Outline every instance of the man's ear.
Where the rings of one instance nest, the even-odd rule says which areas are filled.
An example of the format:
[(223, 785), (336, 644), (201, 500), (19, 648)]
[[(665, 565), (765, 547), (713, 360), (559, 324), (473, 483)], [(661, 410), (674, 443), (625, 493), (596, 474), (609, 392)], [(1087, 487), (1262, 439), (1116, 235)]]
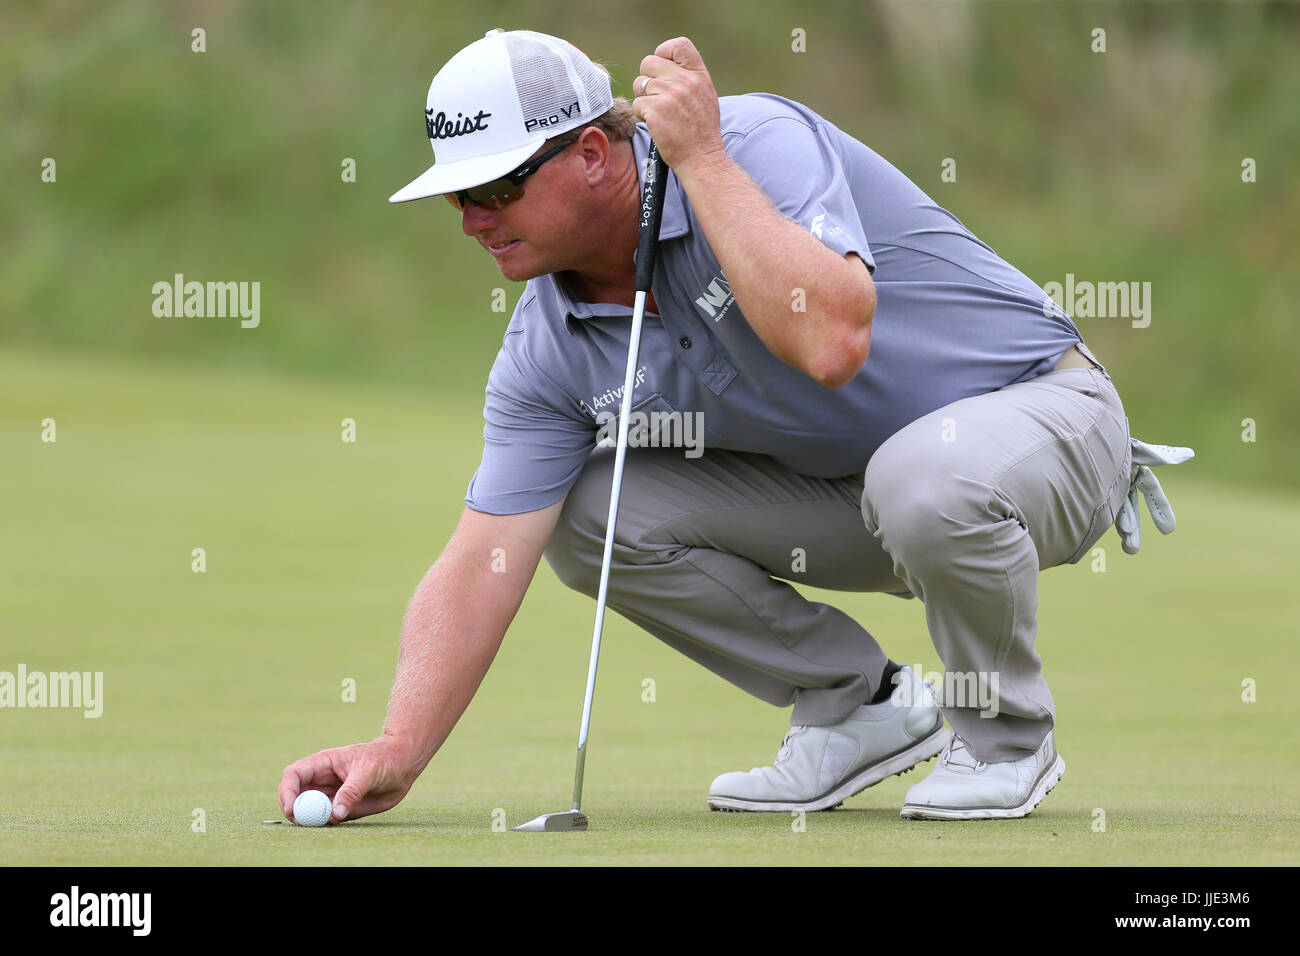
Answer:
[(612, 145), (604, 132), (597, 127), (587, 127), (582, 133), (574, 147), (581, 154), (584, 164), (584, 173), (589, 184), (593, 186), (601, 182), (611, 171)]

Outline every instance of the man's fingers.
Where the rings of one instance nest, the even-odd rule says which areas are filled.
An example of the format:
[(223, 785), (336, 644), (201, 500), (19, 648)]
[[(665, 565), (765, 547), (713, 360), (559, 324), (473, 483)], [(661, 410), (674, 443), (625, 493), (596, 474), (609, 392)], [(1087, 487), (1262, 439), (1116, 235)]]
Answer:
[(671, 60), (666, 59), (653, 55), (644, 58), (640, 67), (641, 77), (635, 85), (636, 92), (640, 92), (641, 82), (647, 77), (663, 82), (672, 75), (680, 67)]
[[(372, 789), (379, 766), (371, 759), (362, 759), (354, 763), (342, 784), (332, 798), (333, 806), (332, 820), (339, 823), (353, 815), (366, 815), (366, 812), (378, 812), (364, 810), (364, 806), (358, 806)], [(354, 810), (361, 811), (354, 814)]]
[(665, 41), (656, 48), (655, 55), (665, 60), (669, 60), (686, 69), (701, 69), (704, 65), (702, 57), (692, 42), (686, 37), (677, 37)]
[(298, 795), (305, 790), (318, 789), (328, 793), (343, 782), (331, 752), (323, 751), (300, 760), (290, 765), (283, 771), (278, 793), (280, 803), (285, 816), (291, 818), (292, 806)]
[[(367, 816), (387, 811), (400, 802), (405, 793), (397, 791), (388, 791), (381, 793), (371, 793), (353, 804), (347, 814), (347, 819), (353, 819)], [(340, 818), (336, 816), (333, 822), (341, 822)]]
[(653, 77), (646, 75), (639, 75), (633, 82), (632, 88), (635, 99), (648, 95), (653, 95), (657, 92), (662, 92), (671, 81), (663, 77)]
[[(702, 58), (690, 40), (684, 37), (678, 37), (660, 44), (655, 53), (647, 56), (641, 61), (640, 72), (644, 77), (665, 79), (671, 77), (677, 70), (700, 71), (707, 72)], [(640, 86), (639, 81), (636, 88), (639, 93)]]

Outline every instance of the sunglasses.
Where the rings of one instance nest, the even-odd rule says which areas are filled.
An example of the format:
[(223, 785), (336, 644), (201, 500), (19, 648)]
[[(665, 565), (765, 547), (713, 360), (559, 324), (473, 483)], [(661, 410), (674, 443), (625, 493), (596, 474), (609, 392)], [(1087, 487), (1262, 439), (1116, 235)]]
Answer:
[(449, 202), (459, 210), (464, 210), (466, 203), (497, 211), (522, 196), (524, 181), (536, 172), (548, 160), (573, 144), (574, 140), (555, 147), (535, 158), (530, 160), (502, 178), (468, 189), (445, 194)]

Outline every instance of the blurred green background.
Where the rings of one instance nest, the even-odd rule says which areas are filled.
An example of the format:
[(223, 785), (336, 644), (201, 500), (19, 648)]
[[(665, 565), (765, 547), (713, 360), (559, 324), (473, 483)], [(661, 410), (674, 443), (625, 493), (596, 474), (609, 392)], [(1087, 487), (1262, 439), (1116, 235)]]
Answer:
[[(1126, 319), (1078, 319), (1082, 332), (1117, 380), (1137, 436), (1198, 448), (1198, 475), (1300, 489), (1300, 404), (1290, 336), (1300, 284), (1296, 261), (1300, 215), (1300, 7), (1258, 3), (799, 3), (758, 0), (741, 4), (477, 3), (7, 2), (0, 13), (4, 189), (0, 191), (0, 347), (25, 346), (55, 360), (66, 351), (281, 372), (324, 380), (415, 385), (436, 396), (479, 393), (508, 315), (491, 310), (493, 290), (504, 286), (511, 309), (523, 286), (507, 283), (439, 201), (392, 208), (385, 199), (432, 161), (420, 114), (429, 80), (446, 58), (493, 27), (537, 29), (566, 37), (612, 69), (616, 95), (627, 95), (641, 58), (663, 40), (682, 33), (695, 40), (722, 95), (767, 89), (804, 102), (881, 153), (1038, 284), (1077, 279), (1152, 282), (1152, 325), (1135, 330)], [(254, 331), (228, 319), (156, 319), (151, 286), (179, 272), (192, 279), (261, 281), (262, 322)], [(957, 182), (941, 182), (941, 162), (956, 159)], [(44, 158), (57, 161), (57, 182), (41, 182)], [(1257, 422), (1257, 442), (1241, 441), (1243, 418)], [(206, 30), (206, 53), (190, 51), (195, 27)], [(343, 159), (356, 160), (357, 182), (341, 181)], [(1091, 52), (1095, 28), (1106, 30), (1106, 53)], [(1241, 181), (1246, 156), (1257, 163), (1257, 182)], [(795, 29), (806, 30), (806, 52), (791, 51)]]

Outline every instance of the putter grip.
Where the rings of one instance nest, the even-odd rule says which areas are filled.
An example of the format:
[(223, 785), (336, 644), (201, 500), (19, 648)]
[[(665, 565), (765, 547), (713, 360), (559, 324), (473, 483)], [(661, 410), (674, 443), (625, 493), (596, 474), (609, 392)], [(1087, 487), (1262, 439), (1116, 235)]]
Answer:
[(656, 144), (652, 140), (647, 158), (645, 181), (643, 186), (638, 231), (638, 242), (635, 266), (634, 291), (650, 292), (654, 273), (661, 219), (667, 180), (667, 166), (660, 157)]

